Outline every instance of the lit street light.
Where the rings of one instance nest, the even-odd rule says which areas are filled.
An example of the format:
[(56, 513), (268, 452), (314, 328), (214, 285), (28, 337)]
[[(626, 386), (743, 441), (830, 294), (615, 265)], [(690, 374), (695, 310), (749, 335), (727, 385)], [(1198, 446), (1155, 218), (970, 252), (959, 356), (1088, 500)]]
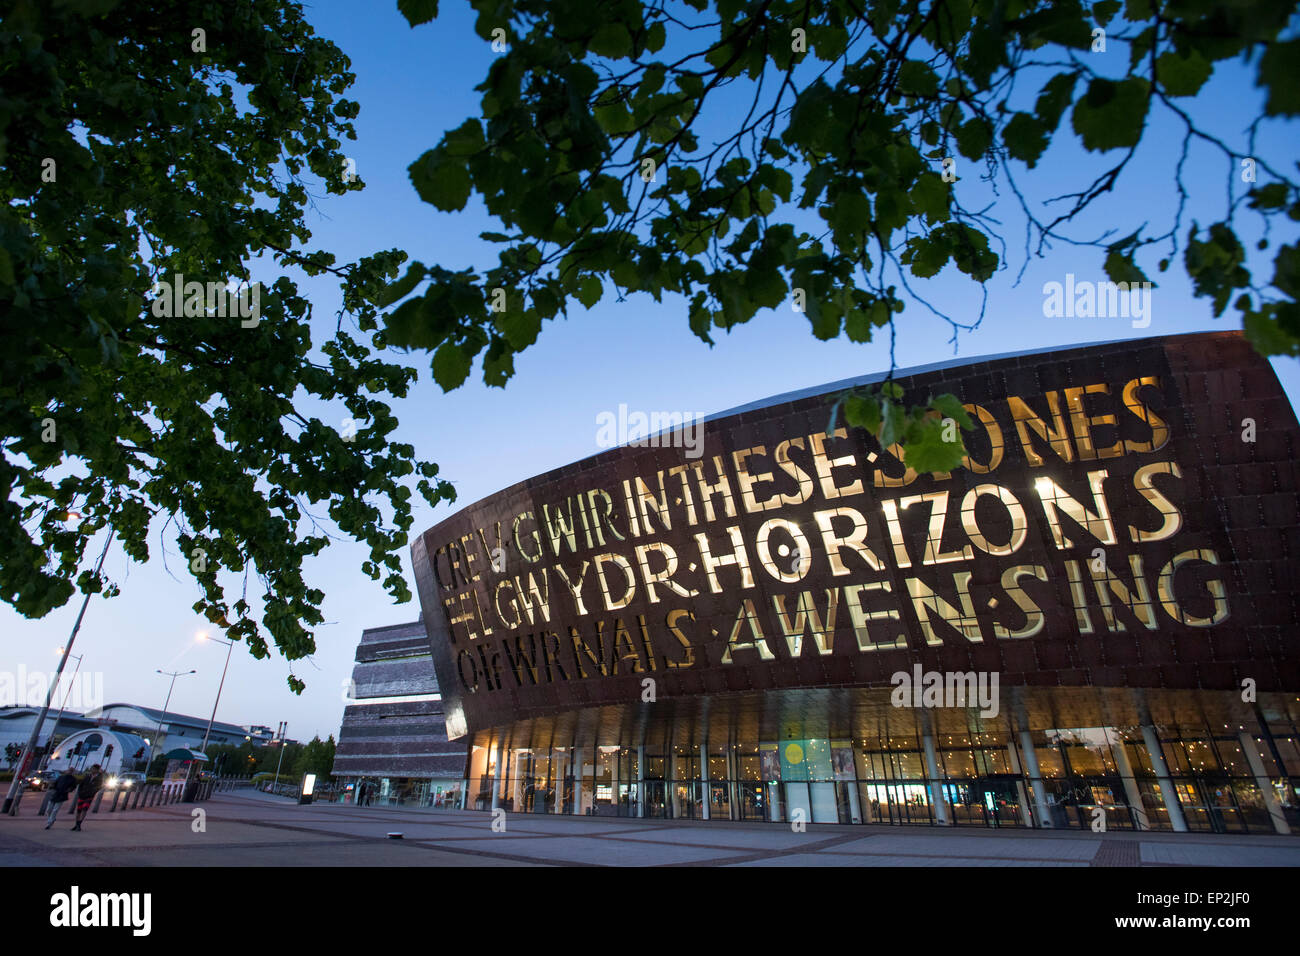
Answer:
[(184, 672), (164, 672), (159, 669), (155, 672), (172, 678), (162, 712), (159, 719), (154, 741), (151, 745), (149, 761), (146, 767), (146, 774), (156, 756), (157, 745), (160, 739), (162, 723), (166, 716), (167, 709), (174, 684), (177, 677), (197, 673), (194, 669)]
[[(231, 655), (233, 648), (234, 642), (211, 637), (205, 632), (200, 632), (195, 638), (200, 641), (213, 641), (228, 645), (228, 651), (212, 713), (199, 751), (206, 753), (206, 748), (214, 721)], [(187, 771), (187, 781), (190, 775)], [(191, 761), (191, 771), (193, 765)]]
[(211, 637), (204, 632), (196, 636), (199, 641), (208, 640), (227, 645), (228, 649), (227, 656), (213, 709), (202, 744), (200, 749), (205, 751), (216, 713), (223, 687), (226, 674), (234, 644), (234, 641), (224, 641), (220, 639)]
[[(0, 812), (12, 815), (16, 814), (18, 800), (31, 758), (44, 721), (48, 713), (54, 693), (63, 672), (74, 641), (82, 623), (92, 592), (87, 590), (67, 644), (64, 648), (55, 677), (47, 692), (45, 701), (34, 723), (31, 734), (21, 756)], [(94, 575), (98, 577), (113, 537), (113, 529), (111, 523), (108, 527), (108, 535), (96, 565)], [(69, 512), (68, 519), (81, 519), (80, 514)]]

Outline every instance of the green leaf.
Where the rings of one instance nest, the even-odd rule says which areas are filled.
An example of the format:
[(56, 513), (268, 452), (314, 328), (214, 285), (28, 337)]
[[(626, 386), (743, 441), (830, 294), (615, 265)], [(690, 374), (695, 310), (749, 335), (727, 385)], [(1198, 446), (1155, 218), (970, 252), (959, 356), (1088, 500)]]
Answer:
[(1243, 320), (1244, 332), (1254, 348), (1264, 356), (1281, 355), (1296, 357), (1300, 355), (1300, 307), (1294, 302), (1268, 303), (1257, 311), (1244, 311)]
[(944, 417), (953, 419), (964, 429), (973, 429), (973, 422), (960, 399), (954, 395), (945, 393), (931, 399), (930, 407)]
[(435, 381), (446, 393), (462, 385), (468, 376), (472, 365), (472, 356), (462, 347), (450, 342), (445, 342), (435, 351), (432, 363), (432, 370)]
[(1022, 112), (1016, 112), (1003, 131), (1003, 140), (1010, 155), (1014, 158), (1024, 161), (1030, 168), (1034, 167), (1049, 143), (1049, 131), (1038, 117)]
[(1081, 137), (1086, 149), (1094, 152), (1134, 146), (1141, 136), (1147, 114), (1149, 85), (1145, 79), (1132, 77), (1119, 82), (1098, 78), (1091, 81), (1086, 94), (1076, 102), (1072, 115), (1073, 130)]
[(926, 97), (934, 96), (938, 90), (938, 78), (932, 69), (922, 62), (915, 60), (906, 60), (899, 72), (899, 90), (905, 94)]
[(419, 261), (412, 263), (403, 277), (384, 288), (375, 298), (375, 304), (381, 308), (385, 308), (407, 296), (427, 274), (427, 270)]
[(1250, 200), (1248, 204), (1252, 209), (1280, 209), (1285, 205), (1289, 189), (1285, 183), (1277, 182), (1254, 188), (1249, 192)]
[(1293, 39), (1285, 42), (1273, 42), (1266, 44), (1260, 61), (1256, 85), (1268, 88), (1268, 96), (1265, 106), (1265, 114), (1271, 116), (1293, 116), (1300, 112), (1300, 82), (1297, 78), (1296, 64), (1300, 61), (1300, 39)]
[(929, 418), (914, 423), (907, 440), (903, 445), (905, 465), (920, 474), (951, 471), (960, 465), (965, 451), (958, 431), (956, 441), (950, 443), (943, 440), (943, 424), (941, 419)]
[(412, 28), (431, 21), (438, 16), (438, 0), (398, 0), (398, 8)]
[(632, 38), (626, 27), (622, 23), (612, 22), (606, 22), (600, 26), (590, 41), (589, 48), (596, 55), (613, 59), (621, 59), (630, 55), (632, 51)]
[(664, 45), (666, 41), (666, 29), (663, 23), (658, 21), (651, 24), (647, 31), (646, 42), (646, 49), (652, 53), (657, 53)]
[(845, 419), (849, 425), (863, 428), (874, 435), (878, 432), (882, 419), (880, 399), (876, 396), (851, 393), (844, 399), (844, 407)]
[(1092, 14), (1094, 19), (1100, 26), (1105, 27), (1120, 9), (1122, 5), (1120, 0), (1100, 0), (1092, 5)]
[(1138, 284), (1149, 281), (1147, 276), (1136, 264), (1131, 253), (1126, 253), (1113, 249), (1108, 254), (1105, 260), (1104, 269), (1111, 282), (1120, 283)]
[(1194, 96), (1201, 88), (1211, 75), (1213, 67), (1194, 47), (1184, 56), (1171, 51), (1162, 54), (1156, 58), (1156, 74), (1158, 81), (1169, 96)]
[(1284, 245), (1279, 248), (1275, 258), (1275, 270), (1272, 285), (1293, 299), (1300, 298), (1300, 250), (1294, 245)]
[(510, 347), (516, 351), (520, 351), (534, 344), (541, 330), (542, 316), (538, 308), (508, 310), (498, 316), (497, 323)]
[(586, 274), (579, 281), (576, 295), (583, 306), (589, 309), (595, 306), (601, 299), (603, 292), (603, 287), (598, 275)]
[(949, 184), (943, 181), (942, 177), (932, 172), (925, 172), (918, 178), (910, 193), (916, 213), (925, 216), (928, 225), (932, 225), (946, 220), (950, 217), (949, 206)]
[(881, 415), (881, 424), (876, 436), (882, 447), (887, 448), (899, 441), (903, 435), (906, 425), (906, 416), (903, 407), (887, 397), (882, 397), (880, 401)]
[(948, 243), (942, 240), (937, 231), (926, 237), (914, 237), (908, 241), (901, 260), (905, 264), (909, 265), (912, 273), (921, 278), (929, 278), (937, 274), (948, 262), (950, 255), (950, 248)]
[(471, 183), (468, 169), (462, 161), (448, 157), (441, 148), (435, 148), (427, 151), (408, 168), (409, 176), (421, 199), (440, 210), (449, 212), (460, 211), (464, 208), (471, 192)]
[(974, 117), (961, 125), (956, 131), (955, 136), (959, 152), (968, 159), (977, 160), (983, 157), (992, 143), (992, 129), (988, 121), (980, 117)]
[(1073, 92), (1077, 79), (1077, 74), (1071, 72), (1056, 74), (1045, 84), (1036, 101), (1035, 113), (1049, 132), (1054, 132), (1059, 124), (1062, 114), (1073, 98)]

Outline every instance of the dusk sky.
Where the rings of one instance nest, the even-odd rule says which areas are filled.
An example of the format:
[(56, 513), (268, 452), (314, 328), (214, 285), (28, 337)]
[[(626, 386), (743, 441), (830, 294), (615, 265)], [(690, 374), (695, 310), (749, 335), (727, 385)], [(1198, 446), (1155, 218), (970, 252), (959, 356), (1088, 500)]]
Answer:
[[(510, 484), (598, 452), (596, 416), (625, 404), (632, 410), (713, 413), (780, 393), (888, 369), (888, 335), (869, 345), (816, 341), (805, 318), (785, 305), (717, 338), (712, 350), (691, 333), (682, 301), (637, 295), (619, 303), (611, 292), (589, 312), (573, 304), (568, 318), (545, 324), (537, 344), (515, 359), (516, 374), (504, 390), (484, 387), (477, 367), (465, 387), (446, 395), (432, 382), (425, 354), (388, 356), (420, 368), (420, 384), (394, 409), (403, 426), (395, 434), (456, 485), (459, 501), (430, 510), (416, 495), (413, 533)], [(340, 263), (396, 246), (422, 262), (454, 269), (492, 264), (496, 246), (477, 237), (495, 226), (474, 197), (466, 213), (446, 215), (419, 201), (407, 175), (408, 165), (479, 107), (474, 87), (484, 76), (494, 53), (474, 32), (467, 4), (446, 2), (437, 21), (412, 30), (390, 1), (370, 4), (325, 0), (306, 6), (309, 20), (350, 57), (357, 82), (348, 95), (361, 103), (356, 144), (344, 144), (368, 188), (341, 198), (319, 194), (309, 218), (314, 246), (335, 251)], [(1193, 299), (1180, 260), (1192, 220), (1204, 226), (1225, 216), (1230, 163), (1207, 144), (1196, 144), (1183, 174), (1189, 197), (1176, 258), (1166, 274), (1154, 269), (1169, 244), (1139, 260), (1160, 286), (1152, 292), (1151, 325), (1137, 330), (1128, 319), (1045, 318), (1043, 285), (1073, 275), (1102, 281), (1103, 250), (1062, 244), (1025, 264), (1024, 223), (1005, 189), (995, 210), (1007, 242), (1005, 265), (987, 285), (987, 313), (980, 328), (951, 342), (951, 328), (920, 304), (910, 305), (898, 323), (896, 358), (900, 368), (1007, 352), (1185, 332), (1241, 328), (1234, 309), (1215, 320), (1209, 301)], [(123, 592), (115, 599), (92, 598), (74, 653), (84, 655), (83, 673), (102, 674), (104, 701), (161, 707), (169, 685), (155, 670), (198, 670), (176, 682), (170, 710), (206, 717), (212, 709), (226, 648), (194, 640), (208, 625), (190, 609), (199, 594), (170, 538), (164, 567), (160, 520), (151, 535), (151, 562), (133, 566), (117, 544), (109, 550), (105, 569)], [(217, 715), (220, 721), (273, 726), (286, 719), (291, 738), (337, 735), (356, 646), (363, 628), (415, 620), (418, 602), (395, 606), (380, 585), (360, 574), (366, 548), (340, 540), (307, 566), (308, 582), (326, 593), (316, 655), (291, 665), (308, 689), (296, 697), (284, 683), (291, 666), (278, 656), (258, 662), (236, 646)], [(1117, 188), (1072, 234), (1089, 238), (1112, 226), (1123, 236), (1145, 221), (1165, 232), (1177, 204), (1173, 171), (1182, 134), (1168, 114), (1158, 113)], [(37, 622), (0, 605), (6, 668), (52, 673), (80, 605), (80, 596)], [(1261, 96), (1240, 66), (1225, 64), (1193, 104), (1200, 119), (1235, 143), (1245, 118), (1256, 115)], [(1083, 151), (1065, 120), (1056, 143), (1033, 172), (1013, 167), (1033, 200), (1086, 186), (1101, 165)], [(967, 323), (979, 314), (980, 288), (950, 267), (932, 281), (910, 280), (935, 308)], [(297, 278), (314, 303), (318, 346), (335, 327), (339, 296), (332, 280)], [(1260, 139), (1258, 153), (1279, 168), (1290, 168), (1299, 144), (1293, 127)], [(967, 205), (978, 208), (994, 197), (971, 162), (960, 171)], [(1300, 393), (1300, 362), (1273, 361), (1293, 404)], [(1244, 210), (1238, 222), (1243, 241), (1254, 245), (1257, 222)], [(315, 413), (342, 425), (342, 407)], [(100, 538), (87, 549), (87, 564), (99, 554)]]

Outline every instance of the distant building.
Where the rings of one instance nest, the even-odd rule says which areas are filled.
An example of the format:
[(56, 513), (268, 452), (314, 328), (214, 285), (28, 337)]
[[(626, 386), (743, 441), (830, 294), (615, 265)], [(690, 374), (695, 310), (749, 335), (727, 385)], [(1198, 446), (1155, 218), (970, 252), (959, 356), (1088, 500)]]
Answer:
[[(151, 743), (161, 724), (162, 741), (155, 746), (158, 753), (179, 747), (199, 749), (208, 727), (208, 719), (184, 715), (169, 711), (164, 715), (160, 709), (124, 703), (113, 703), (87, 712), (84, 716), (88, 718), (105, 718), (120, 727), (138, 731)], [(213, 722), (208, 739), (208, 746), (239, 745), (251, 736), (244, 727), (223, 722)]]
[(366, 783), (371, 804), (399, 804), (421, 806), (460, 806), (467, 753), (465, 744), (447, 741), (440, 693), (431, 658), (429, 640), (421, 621), (407, 624), (364, 630), (356, 653), (350, 697), (357, 702), (345, 708), (332, 774), (353, 786), (352, 799), (356, 800), (357, 784)]
[(149, 743), (145, 738), (120, 728), (99, 727), (79, 731), (59, 743), (46, 766), (47, 770), (58, 771), (69, 769), (78, 773), (98, 763), (106, 774), (112, 775), (127, 771), (144, 770), (149, 752)]
[(275, 738), (275, 732), (272, 728), (261, 725), (254, 725), (247, 728), (247, 738), (256, 746), (265, 746), (270, 745)]
[[(26, 745), (39, 712), (39, 707), (12, 706), (0, 708), (0, 753), (8, 745), (12, 743), (21, 747)], [(64, 713), (55, 727), (58, 710), (50, 710), (44, 722), (36, 746), (43, 747), (49, 742), (51, 733), (57, 731), (56, 739), (61, 739), (74, 732), (99, 726), (99, 721), (79, 714)]]

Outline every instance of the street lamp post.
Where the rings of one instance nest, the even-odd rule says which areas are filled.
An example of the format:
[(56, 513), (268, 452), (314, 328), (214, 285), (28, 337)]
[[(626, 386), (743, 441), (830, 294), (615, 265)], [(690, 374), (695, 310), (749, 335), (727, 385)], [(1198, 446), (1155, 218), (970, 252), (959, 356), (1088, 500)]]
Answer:
[[(64, 669), (74, 641), (83, 620), (92, 591), (87, 591), (67, 644), (64, 648), (55, 679), (50, 685), (46, 698), (20, 759), (18, 770), (14, 775), (0, 812), (12, 815), (17, 811), (16, 798), (21, 792), (22, 782), (51, 703), (56, 688)], [(94, 575), (98, 577), (108, 550), (113, 538), (113, 531), (110, 524), (108, 536), (97, 562)]]
[[(65, 693), (61, 707), (52, 727), (41, 766), (43, 770), (48, 765), (54, 744), (58, 726), (65, 711), (68, 698), (75, 683), (75, 679), (78, 673), (83, 657), (82, 655), (68, 655), (76, 658), (78, 662), (68, 688)], [(63, 649), (59, 648), (60, 654)]]
[[(212, 640), (228, 645), (228, 651), (213, 709), (200, 749), (206, 756), (206, 748), (214, 721), (220, 698), (224, 685), (224, 679), (226, 675), (234, 642), (210, 637), (204, 632), (200, 632), (197, 636), (198, 641)], [(192, 760), (187, 771), (186, 780), (188, 784), (193, 767)]]
[(164, 672), (158, 669), (157, 673), (171, 677), (171, 681), (162, 712), (159, 719), (154, 741), (151, 747), (149, 760), (146, 766), (146, 774), (156, 756), (157, 748), (160, 738), (162, 723), (165, 718), (176, 677), (196, 673), (194, 669), (184, 672)]
[(280, 723), (280, 751), (279, 758), (277, 762), (277, 769), (273, 784), (273, 794), (278, 786), (278, 779), (283, 758), (285, 746), (285, 734), (287, 731), (287, 720)]
[(206, 752), (206, 748), (224, 684), (224, 680), (227, 671), (234, 642), (210, 637), (205, 633), (200, 633), (199, 640), (210, 640), (228, 645), (228, 651), (213, 709), (200, 750)]

